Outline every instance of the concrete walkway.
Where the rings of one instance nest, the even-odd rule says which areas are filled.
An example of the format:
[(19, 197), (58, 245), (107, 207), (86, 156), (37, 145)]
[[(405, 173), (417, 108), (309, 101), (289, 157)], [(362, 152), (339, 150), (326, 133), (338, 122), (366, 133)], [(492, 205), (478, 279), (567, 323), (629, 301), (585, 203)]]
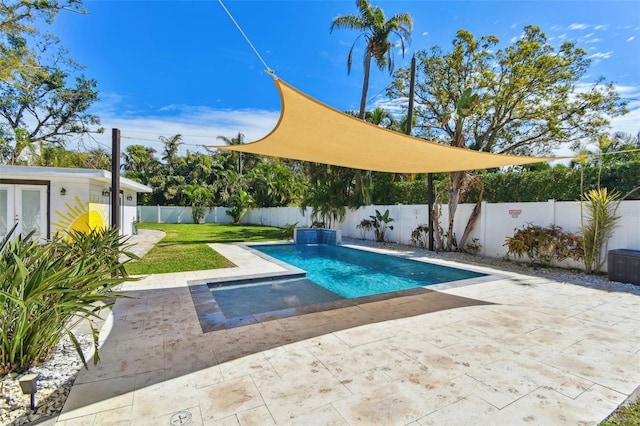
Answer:
[(629, 396), (640, 383), (640, 296), (621, 292), (607, 292), (531, 276), (508, 274), (507, 278), (428, 293), (206, 333), (202, 332), (188, 285), (219, 276), (235, 276), (276, 271), (280, 268), (234, 245), (212, 245), (239, 267), (221, 270), (155, 275), (123, 286), (130, 298), (118, 300), (102, 331), (101, 364), (79, 373), (57, 425), (181, 425), (432, 425), (506, 424), (575, 425), (597, 424)]

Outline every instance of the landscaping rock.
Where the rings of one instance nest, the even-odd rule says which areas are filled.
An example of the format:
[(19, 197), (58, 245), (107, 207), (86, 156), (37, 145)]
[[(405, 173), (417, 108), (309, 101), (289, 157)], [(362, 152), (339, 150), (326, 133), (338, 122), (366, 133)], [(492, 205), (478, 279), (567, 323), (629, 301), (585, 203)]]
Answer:
[[(62, 409), (76, 376), (82, 365), (74, 346), (66, 336), (56, 347), (50, 356), (44, 363), (28, 370), (25, 374), (38, 374), (38, 389), (36, 395), (36, 411), (30, 410), (30, 396), (22, 393), (18, 380), (23, 374), (11, 373), (0, 378), (0, 425), (22, 425), (52, 417), (58, 416)], [(91, 334), (76, 336), (86, 356), (93, 344)]]

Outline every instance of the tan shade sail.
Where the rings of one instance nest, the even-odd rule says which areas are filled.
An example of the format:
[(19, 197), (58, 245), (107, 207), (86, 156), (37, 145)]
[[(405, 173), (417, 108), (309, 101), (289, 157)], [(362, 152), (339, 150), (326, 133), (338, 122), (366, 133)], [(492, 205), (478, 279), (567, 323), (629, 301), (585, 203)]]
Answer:
[(294, 159), (366, 170), (403, 173), (445, 172), (491, 168), (509, 165), (519, 165), (558, 159), (549, 157), (530, 157), (485, 153), (463, 148), (457, 148), (420, 139), (376, 126), (327, 106), (301, 92), (276, 77), (275, 83), (279, 91), (282, 105), (280, 118), (275, 128), (264, 139), (248, 144), (218, 147), (224, 149), (267, 156)]

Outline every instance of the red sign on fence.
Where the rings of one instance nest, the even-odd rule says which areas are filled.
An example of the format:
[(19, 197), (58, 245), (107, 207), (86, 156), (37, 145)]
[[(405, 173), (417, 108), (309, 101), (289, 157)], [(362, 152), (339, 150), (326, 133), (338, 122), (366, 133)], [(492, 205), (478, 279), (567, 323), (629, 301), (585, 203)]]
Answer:
[(508, 211), (512, 218), (517, 218), (522, 212), (522, 210), (520, 209), (510, 209)]

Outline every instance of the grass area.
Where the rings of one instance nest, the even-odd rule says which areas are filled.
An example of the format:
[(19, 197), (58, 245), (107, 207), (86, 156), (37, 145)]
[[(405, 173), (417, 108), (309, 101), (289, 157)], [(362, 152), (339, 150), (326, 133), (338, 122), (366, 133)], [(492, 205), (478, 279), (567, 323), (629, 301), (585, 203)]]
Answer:
[(252, 242), (284, 240), (288, 238), (287, 230), (273, 227), (223, 224), (155, 224), (141, 223), (137, 226), (142, 229), (157, 229), (165, 232), (166, 236), (148, 253), (141, 259), (127, 264), (127, 271), (133, 275), (139, 275), (155, 273), (180, 272), (231, 267), (232, 263), (209, 247), (207, 243)]
[(600, 424), (600, 426), (640, 426), (640, 400), (638, 400), (628, 406), (619, 407), (608, 419)]

